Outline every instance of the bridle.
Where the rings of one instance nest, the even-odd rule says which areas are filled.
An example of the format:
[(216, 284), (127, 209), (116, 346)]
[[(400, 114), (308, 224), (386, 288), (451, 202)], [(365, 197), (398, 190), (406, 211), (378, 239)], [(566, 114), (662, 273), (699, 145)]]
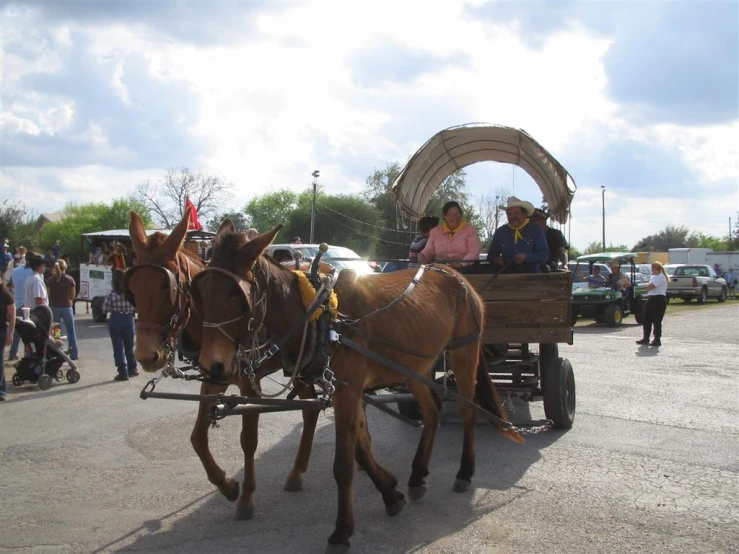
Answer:
[[(226, 276), (232, 283), (236, 284), (248, 308), (247, 310), (237, 317), (224, 321), (203, 321), (203, 327), (215, 329), (230, 341), (237, 346), (237, 352), (232, 362), (232, 369), (240, 367), (243, 361), (247, 367), (253, 367), (253, 361), (257, 359), (260, 351), (259, 334), (264, 326), (264, 322), (267, 312), (267, 285), (268, 277), (261, 265), (257, 262), (255, 272), (248, 271), (246, 277), (242, 277), (235, 273), (219, 267), (209, 267), (194, 277), (191, 283), (195, 302), (201, 300), (201, 292), (198, 287), (198, 283), (207, 275), (212, 275), (216, 274)], [(246, 325), (240, 325), (238, 333), (234, 335), (226, 330), (226, 326), (243, 321), (249, 315)], [(257, 272), (264, 275), (264, 284), (257, 277)]]
[[(174, 354), (175, 348), (175, 341), (180, 332), (186, 327), (190, 319), (192, 304), (192, 297), (190, 292), (192, 281), (189, 263), (184, 264), (184, 272), (179, 256), (176, 257), (177, 269), (176, 275), (164, 266), (151, 263), (136, 264), (126, 272), (123, 282), (123, 289), (127, 300), (135, 307), (135, 296), (131, 293), (128, 283), (132, 275), (144, 268), (152, 269), (164, 274), (168, 282), (169, 300), (172, 307), (172, 313), (167, 323), (163, 325), (149, 321), (136, 320), (136, 329), (144, 329), (161, 333), (163, 345), (168, 352), (168, 358)], [(185, 279), (180, 279), (181, 275)]]

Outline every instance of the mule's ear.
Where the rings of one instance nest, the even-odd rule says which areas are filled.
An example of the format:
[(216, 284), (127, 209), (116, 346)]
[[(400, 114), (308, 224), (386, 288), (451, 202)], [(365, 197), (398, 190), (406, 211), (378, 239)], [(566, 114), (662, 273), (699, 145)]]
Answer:
[(188, 229), (190, 220), (191, 208), (187, 207), (181, 220), (168, 236), (160, 247), (160, 251), (167, 257), (174, 257), (179, 249), (184, 239)]
[(130, 214), (129, 232), (134, 250), (137, 253), (141, 252), (145, 249), (147, 242), (147, 238), (143, 223), (140, 217), (133, 209)]
[(225, 218), (218, 230), (216, 236), (216, 240), (220, 240), (224, 236), (231, 233), (234, 233), (236, 230), (235, 224), (233, 222), (230, 218)]
[(259, 235), (255, 238), (249, 241), (243, 246), (243, 250), (251, 260), (256, 260), (273, 241), (283, 226), (279, 225), (271, 231)]

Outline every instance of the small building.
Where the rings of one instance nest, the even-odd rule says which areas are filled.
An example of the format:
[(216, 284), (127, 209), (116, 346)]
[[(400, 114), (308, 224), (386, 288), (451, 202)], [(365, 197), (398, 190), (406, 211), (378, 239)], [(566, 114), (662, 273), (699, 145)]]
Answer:
[(669, 261), (669, 252), (649, 252), (637, 252), (637, 257), (633, 262), (640, 264), (644, 264), (656, 262), (659, 262), (666, 265)]

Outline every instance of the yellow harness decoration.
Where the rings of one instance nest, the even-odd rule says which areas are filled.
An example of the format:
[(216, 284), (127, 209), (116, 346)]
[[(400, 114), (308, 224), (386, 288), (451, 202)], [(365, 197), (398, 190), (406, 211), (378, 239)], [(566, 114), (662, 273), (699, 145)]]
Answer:
[[(308, 308), (315, 297), (316, 293), (315, 289), (303, 271), (292, 271), (297, 275), (299, 288), (303, 303), (306, 309)], [(338, 298), (335, 292), (331, 291), (328, 301), (328, 310), (331, 316), (338, 319)], [(321, 306), (310, 316), (309, 321), (315, 321), (321, 314), (325, 307)]]
[(514, 244), (518, 242), (519, 239), (523, 240), (523, 237), (519, 230), (521, 230), (527, 226), (529, 222), (529, 218), (525, 222), (518, 227), (513, 227), (512, 225), (508, 224), (509, 228), (510, 228), (515, 231), (514, 232)]

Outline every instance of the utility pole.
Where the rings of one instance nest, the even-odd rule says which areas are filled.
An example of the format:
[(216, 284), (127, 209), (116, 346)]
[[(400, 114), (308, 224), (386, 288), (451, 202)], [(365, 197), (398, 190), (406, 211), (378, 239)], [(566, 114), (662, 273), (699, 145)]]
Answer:
[(313, 178), (313, 184), (312, 182), (313, 190), (312, 209), (311, 213), (311, 217), (310, 236), (309, 243), (313, 245), (314, 241), (315, 217), (316, 204), (317, 184), (317, 180), (319, 176), (319, 170), (315, 170), (312, 174)]
[(728, 246), (727, 250), (731, 251), (732, 249), (732, 226), (731, 217), (729, 217), (729, 229), (728, 242)]
[(605, 206), (604, 202), (605, 186), (601, 184), (602, 192), (602, 238), (603, 252), (607, 251), (606, 250), (606, 244), (605, 223)]

